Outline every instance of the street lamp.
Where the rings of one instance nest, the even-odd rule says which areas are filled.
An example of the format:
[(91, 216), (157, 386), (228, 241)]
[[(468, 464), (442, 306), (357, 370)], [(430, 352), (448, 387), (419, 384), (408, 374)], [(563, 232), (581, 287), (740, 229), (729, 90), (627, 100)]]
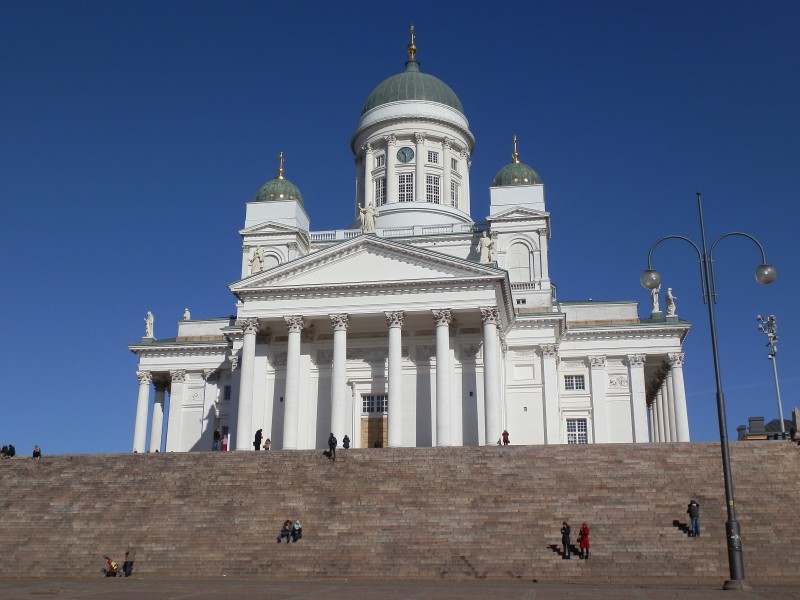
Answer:
[(772, 362), (777, 398), (781, 436), (785, 439), (785, 428), (777, 368), (777, 360), (776, 360), (778, 336), (777, 335), (777, 324), (776, 317), (772, 315), (765, 319), (760, 314), (756, 317), (759, 324), (758, 329), (767, 335), (768, 341), (767, 346), (770, 350), (768, 354), (768, 359)]
[(648, 267), (641, 275), (641, 282), (644, 287), (651, 290), (657, 288), (661, 282), (661, 276), (652, 266), (652, 253), (659, 244), (668, 239), (679, 239), (687, 242), (696, 250), (700, 262), (703, 299), (708, 308), (713, 360), (716, 382), (716, 396), (727, 510), (726, 532), (730, 578), (724, 585), (724, 589), (741, 589), (746, 586), (744, 572), (740, 531), (735, 514), (734, 494), (729, 453), (725, 405), (720, 372), (714, 308), (716, 297), (713, 263), (713, 251), (717, 243), (726, 237), (737, 236), (748, 238), (757, 245), (761, 253), (761, 264), (756, 268), (755, 277), (759, 283), (765, 285), (773, 282), (777, 276), (776, 269), (767, 263), (763, 247), (753, 236), (740, 232), (733, 232), (721, 235), (707, 248), (701, 194), (697, 192), (697, 200), (701, 238), (701, 247), (685, 236), (671, 235), (660, 238), (650, 248), (648, 254)]

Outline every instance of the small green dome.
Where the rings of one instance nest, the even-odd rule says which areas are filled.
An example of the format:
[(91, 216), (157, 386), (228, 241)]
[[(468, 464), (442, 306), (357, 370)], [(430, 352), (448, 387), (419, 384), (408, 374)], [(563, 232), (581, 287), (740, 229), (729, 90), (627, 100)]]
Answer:
[(502, 168), (495, 177), (493, 182), (492, 187), (497, 187), (523, 185), (542, 184), (541, 179), (537, 172), (530, 166), (519, 161), (519, 154), (517, 150), (517, 137), (513, 136), (514, 150), (512, 157), (512, 162)]
[(265, 183), (259, 190), (254, 201), (266, 202), (277, 201), (288, 201), (295, 200), (299, 202), (301, 206), (305, 206), (302, 195), (296, 186), (283, 176), (283, 164), (284, 160), (283, 156), (283, 152), (279, 152), (279, 158), (280, 164), (277, 177)]
[(523, 163), (518, 163), (512, 162), (501, 169), (495, 177), (492, 186), (495, 187), (521, 185), (542, 184), (541, 179), (537, 172), (531, 167)]
[(273, 201), (283, 201), (296, 200), (303, 206), (303, 198), (298, 188), (287, 179), (280, 177), (266, 182), (259, 190), (256, 196), (255, 200), (264, 202)]
[(361, 115), (376, 107), (393, 102), (409, 100), (431, 101), (448, 106), (464, 114), (464, 109), (459, 99), (449, 86), (437, 78), (419, 71), (419, 63), (413, 58), (406, 62), (406, 70), (385, 80), (376, 87), (365, 101)]

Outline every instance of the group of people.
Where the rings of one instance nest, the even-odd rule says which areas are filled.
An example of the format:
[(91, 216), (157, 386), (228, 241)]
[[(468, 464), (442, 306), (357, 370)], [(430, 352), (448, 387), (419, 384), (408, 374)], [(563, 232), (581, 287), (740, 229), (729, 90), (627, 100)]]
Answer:
[[(589, 557), (590, 543), (589, 539), (590, 531), (588, 525), (585, 521), (580, 528), (577, 539), (579, 550), (579, 558), (587, 561)], [(564, 559), (570, 559), (572, 546), (571, 543), (571, 528), (567, 521), (562, 521), (561, 533)]]
[(271, 441), (268, 437), (264, 442), (262, 447), (263, 433), (263, 429), (258, 429), (255, 434), (253, 445), (255, 451), (259, 451), (263, 446), (263, 450), (268, 451), (271, 449)]
[(281, 543), (281, 540), (285, 538), (287, 543), (292, 542), (296, 542), (302, 538), (302, 526), (299, 520), (292, 521), (291, 519), (287, 519), (284, 523), (277, 537), (277, 543)]
[(100, 572), (106, 577), (114, 577), (121, 576), (130, 577), (132, 574), (136, 551), (133, 545), (129, 545), (126, 550), (122, 570), (120, 572), (119, 565), (115, 561), (108, 556), (104, 556), (106, 566)]
[(212, 451), (228, 451), (229, 441), (229, 437), (227, 433), (225, 435), (221, 435), (219, 429), (215, 429), (213, 433)]
[[(338, 445), (338, 441), (333, 432), (331, 432), (328, 441), (328, 445), (329, 449), (328, 458), (333, 461), (337, 460), (336, 459), (336, 449)], [(345, 450), (350, 448), (350, 439), (346, 433), (342, 441), (342, 446)]]
[(0, 453), (3, 459), (8, 459), (14, 457), (16, 454), (16, 450), (13, 444), (5, 445), (0, 449)]

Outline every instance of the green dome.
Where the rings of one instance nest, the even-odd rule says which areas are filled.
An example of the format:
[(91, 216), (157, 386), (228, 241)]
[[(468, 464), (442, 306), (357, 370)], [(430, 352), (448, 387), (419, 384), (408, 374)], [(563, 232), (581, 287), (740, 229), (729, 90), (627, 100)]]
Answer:
[(265, 183), (259, 190), (254, 201), (270, 202), (271, 201), (286, 201), (295, 200), (299, 202), (302, 207), (304, 205), (303, 198), (298, 188), (287, 179), (280, 176)]
[(406, 62), (406, 68), (405, 72), (390, 77), (378, 85), (367, 98), (362, 109), (362, 115), (376, 107), (396, 101), (415, 100), (436, 102), (450, 107), (464, 114), (463, 106), (456, 95), (450, 87), (437, 78), (419, 71), (419, 63), (413, 59)]
[(519, 162), (512, 162), (501, 169), (495, 177), (492, 186), (495, 187), (538, 184), (542, 183), (541, 179), (537, 172), (530, 166)]

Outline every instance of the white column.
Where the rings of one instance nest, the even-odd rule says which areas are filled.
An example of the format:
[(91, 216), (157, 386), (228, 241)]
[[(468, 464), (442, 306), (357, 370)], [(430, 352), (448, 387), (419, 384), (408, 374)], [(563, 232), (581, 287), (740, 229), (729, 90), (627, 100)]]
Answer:
[(453, 140), (449, 138), (445, 138), (442, 142), (443, 170), (443, 188), (441, 192), (442, 196), (442, 205), (451, 206), (451, 183), (452, 179), (451, 174), (451, 160), (450, 151)]
[(242, 328), (244, 333), (241, 363), (237, 428), (235, 443), (235, 450), (240, 451), (253, 450), (252, 444), (253, 386), (256, 334), (258, 330), (258, 319), (253, 317), (240, 320), (237, 324)]
[(165, 447), (165, 452), (171, 452), (180, 451), (181, 448), (180, 443), (182, 412), (183, 396), (186, 373), (186, 370), (172, 370), (170, 373), (171, 379), (169, 409), (167, 428), (167, 435)]
[(426, 202), (426, 187), (424, 169), (425, 161), (427, 157), (422, 155), (425, 151), (424, 143), (425, 141), (425, 133), (414, 132), (415, 146), (415, 174), (414, 197), (417, 202)]
[(147, 421), (148, 417), (149, 401), (149, 393), (152, 380), (152, 375), (150, 371), (137, 371), (136, 373), (139, 383), (133, 445), (133, 452), (141, 453), (145, 451)]
[(549, 281), (548, 251), (547, 229), (543, 228), (538, 230), (539, 249), (541, 269), (541, 277), (542, 281)]
[(591, 397), (594, 428), (594, 441), (597, 443), (603, 443), (608, 442), (608, 431), (606, 401), (606, 376), (605, 372), (606, 356), (589, 356), (590, 366), (591, 390)]
[(154, 407), (151, 426), (150, 443), (149, 450), (152, 452), (160, 451), (161, 447), (163, 420), (166, 386), (166, 382), (160, 381), (155, 383), (155, 394)]
[(561, 444), (560, 433), (559, 394), (558, 363), (557, 345), (543, 345), (542, 350), (544, 390), (544, 431), (546, 444)]
[(284, 417), (284, 449), (296, 449), (298, 444), (299, 424), (299, 383), (301, 332), (304, 326), (302, 316), (284, 317), (288, 331), (287, 357), (286, 368), (286, 379)]
[(331, 430), (338, 438), (342, 438), (349, 430), (345, 406), (345, 400), (347, 392), (346, 359), (347, 337), (347, 329), (349, 325), (349, 318), (347, 314), (330, 314), (330, 318), (333, 329), (333, 354), (331, 384)]
[(374, 166), (373, 148), (368, 142), (364, 147), (365, 152), (363, 156), (364, 168), (363, 180), (364, 188), (364, 207), (368, 206), (370, 203), (374, 202), (374, 184), (372, 176), (373, 164)]
[(640, 354), (628, 355), (629, 379), (629, 386), (631, 397), (631, 414), (633, 430), (633, 441), (637, 443), (644, 443), (648, 442), (647, 406), (646, 395), (644, 369), (646, 355)]
[(404, 321), (404, 311), (385, 312), (387, 324), (389, 328), (388, 373), (388, 406), (387, 410), (388, 430), (388, 447), (398, 447), (402, 446), (402, 345), (402, 328)]
[(398, 202), (398, 189), (395, 171), (396, 158), (395, 148), (397, 140), (394, 134), (390, 134), (383, 137), (386, 141), (386, 194), (387, 203), (394, 203)]
[(499, 310), (495, 307), (480, 307), (481, 316), (483, 327), (483, 370), (485, 422), (485, 445), (494, 445), (502, 433), (502, 421), (500, 395), (499, 356), (497, 327), (500, 322)]
[(656, 441), (655, 436), (656, 432), (655, 411), (655, 404), (652, 402), (647, 406), (650, 429), (649, 435), (650, 437), (650, 442), (652, 443)]
[(469, 214), (471, 209), (470, 188), (470, 172), (471, 164), (470, 155), (468, 151), (465, 149), (461, 151), (460, 156), (464, 165), (464, 170), (462, 180), (462, 201), (463, 205), (461, 210)]
[(668, 370), (663, 388), (665, 392), (666, 402), (665, 402), (668, 414), (668, 419), (669, 441), (674, 442), (678, 441), (675, 414), (675, 402), (673, 394), (672, 373)]
[(672, 391), (675, 408), (675, 416), (677, 436), (677, 442), (689, 442), (690, 438), (688, 418), (683, 372), (682, 368), (685, 354), (681, 353), (672, 353), (667, 356), (671, 367), (672, 379)]
[(452, 320), (452, 315), (450, 309), (432, 310), (434, 320), (436, 327), (436, 446), (451, 446), (451, 405), (450, 382), (450, 359), (449, 326)]
[(657, 441), (661, 443), (668, 441), (667, 436), (668, 428), (666, 416), (665, 399), (663, 386), (663, 382), (656, 395), (657, 411), (658, 439)]

